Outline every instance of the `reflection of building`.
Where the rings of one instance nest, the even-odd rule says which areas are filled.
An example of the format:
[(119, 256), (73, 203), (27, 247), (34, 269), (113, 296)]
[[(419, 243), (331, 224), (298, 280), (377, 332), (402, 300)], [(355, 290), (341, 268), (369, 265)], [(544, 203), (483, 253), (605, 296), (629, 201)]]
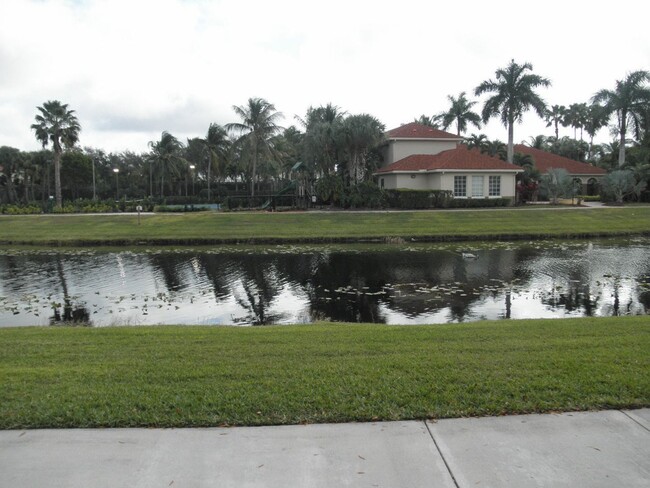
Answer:
[(533, 159), (535, 168), (542, 174), (546, 173), (550, 168), (566, 170), (569, 175), (582, 184), (582, 194), (591, 195), (596, 195), (599, 190), (599, 183), (606, 173), (605, 169), (597, 167), (538, 149), (523, 145), (515, 145), (514, 150), (519, 153), (530, 155)]
[(461, 137), (417, 123), (410, 123), (387, 132), (386, 137), (387, 141), (383, 148), (384, 166), (375, 173), (380, 187), (388, 189), (441, 190), (452, 192), (455, 198), (494, 198), (515, 196), (515, 175), (524, 170), (520, 167), (481, 153), (478, 149), (469, 149), (460, 143)]

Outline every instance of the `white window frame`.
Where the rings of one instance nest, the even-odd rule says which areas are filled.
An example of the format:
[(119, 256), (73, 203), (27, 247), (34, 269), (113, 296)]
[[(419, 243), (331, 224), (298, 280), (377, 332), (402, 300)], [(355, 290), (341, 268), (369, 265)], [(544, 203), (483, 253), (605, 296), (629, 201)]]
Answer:
[[(471, 190), (471, 194), (472, 198), (484, 198), (484, 175), (473, 175), (471, 179), (472, 183)], [(481, 184), (476, 184), (479, 183)]]
[[(467, 175), (454, 175), (454, 189), (453, 193), (455, 198), (467, 198)], [(458, 190), (462, 189), (463, 191), (461, 194)]]
[(501, 175), (490, 175), (488, 183), (488, 195), (491, 197), (501, 197)]

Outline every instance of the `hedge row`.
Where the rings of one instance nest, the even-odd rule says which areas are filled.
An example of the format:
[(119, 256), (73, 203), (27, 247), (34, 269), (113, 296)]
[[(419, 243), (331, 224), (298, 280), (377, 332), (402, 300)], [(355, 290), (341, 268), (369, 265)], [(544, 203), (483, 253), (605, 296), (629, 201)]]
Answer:
[(455, 208), (503, 207), (512, 205), (512, 198), (476, 198), (454, 199), (452, 191), (440, 190), (418, 190), (396, 189), (394, 190), (385, 190), (386, 200), (389, 207), (403, 209)]

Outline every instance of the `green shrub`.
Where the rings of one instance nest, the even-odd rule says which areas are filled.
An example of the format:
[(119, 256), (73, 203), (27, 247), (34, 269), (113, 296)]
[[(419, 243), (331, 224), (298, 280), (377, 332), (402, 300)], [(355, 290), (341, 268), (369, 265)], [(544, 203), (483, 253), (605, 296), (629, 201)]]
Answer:
[(395, 190), (385, 190), (387, 202), (390, 207), (404, 209), (448, 208), (453, 200), (451, 191), (437, 190), (423, 190), (395, 189)]
[(599, 195), (582, 195), (577, 198), (579, 198), (585, 202), (597, 202), (601, 201), (601, 196)]
[(0, 206), (0, 214), (13, 215), (38, 214), (42, 213), (43, 211), (42, 207), (35, 204), (23, 205), (13, 205), (5, 204)]
[(385, 194), (373, 181), (366, 181), (356, 185), (345, 189), (343, 193), (342, 203), (344, 207), (355, 208), (382, 208), (386, 202)]
[(449, 208), (481, 208), (502, 207), (506, 207), (512, 204), (512, 198), (465, 198), (463, 199), (453, 199), (450, 203)]

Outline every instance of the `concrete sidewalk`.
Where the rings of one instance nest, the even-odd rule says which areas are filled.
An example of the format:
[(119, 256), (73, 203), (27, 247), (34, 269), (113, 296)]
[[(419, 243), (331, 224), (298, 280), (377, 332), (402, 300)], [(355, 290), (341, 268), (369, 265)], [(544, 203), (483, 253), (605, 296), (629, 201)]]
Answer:
[(650, 408), (631, 411), (612, 411), (444, 420), (429, 423), (421, 421), (267, 427), (189, 429), (116, 429), (0, 431), (0, 487), (64, 487), (68, 488), (105, 487), (345, 487), (474, 488), (499, 487), (650, 487)]

